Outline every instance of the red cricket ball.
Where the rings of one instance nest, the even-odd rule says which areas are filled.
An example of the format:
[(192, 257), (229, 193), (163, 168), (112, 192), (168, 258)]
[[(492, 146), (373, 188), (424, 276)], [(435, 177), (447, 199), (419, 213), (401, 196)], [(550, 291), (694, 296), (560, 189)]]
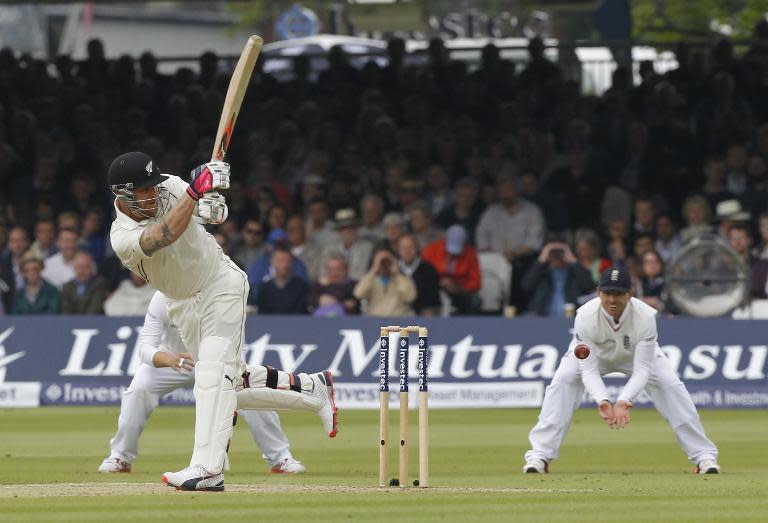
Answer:
[(578, 359), (582, 359), (582, 360), (588, 357), (590, 353), (590, 350), (588, 346), (584, 344), (581, 344), (576, 346), (574, 350), (574, 354)]

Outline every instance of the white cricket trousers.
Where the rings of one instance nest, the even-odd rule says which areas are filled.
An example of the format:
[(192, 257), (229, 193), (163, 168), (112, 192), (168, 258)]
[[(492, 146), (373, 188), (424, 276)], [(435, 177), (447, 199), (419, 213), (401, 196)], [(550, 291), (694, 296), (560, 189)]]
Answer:
[[(718, 451), (714, 443), (707, 438), (698, 413), (685, 386), (677, 376), (666, 357), (658, 354), (654, 359), (650, 377), (645, 389), (651, 398), (656, 408), (673, 429), (678, 442), (690, 461), (696, 464), (703, 459), (717, 459)], [(543, 404), (537, 423), (529, 433), (531, 449), (525, 453), (526, 461), (537, 458), (550, 462), (559, 457), (559, 449), (572, 421), (573, 414), (581, 402), (585, 389), (581, 379), (579, 362), (570, 350), (562, 359), (550, 385), (546, 389)], [(611, 372), (620, 372), (630, 375), (632, 368), (604, 369), (600, 368), (602, 376)]]
[[(181, 374), (170, 368), (158, 368), (141, 363), (129, 387), (123, 394), (117, 432), (110, 442), (111, 456), (132, 464), (138, 455), (138, 441), (148, 419), (157, 406), (161, 397), (181, 387), (190, 386), (195, 382), (193, 376)], [(245, 421), (249, 427), (256, 445), (261, 449), (264, 460), (271, 466), (275, 466), (287, 458), (291, 457), (289, 442), (281, 427), (278, 415), (273, 411), (239, 410), (240, 419)]]
[(169, 318), (177, 327), (185, 346), (196, 361), (194, 394), (196, 411), (194, 448), (190, 462), (190, 466), (201, 466), (212, 475), (221, 472), (227, 459), (226, 450), (232, 431), (232, 417), (237, 407), (236, 390), (240, 383), (244, 365), (240, 352), (243, 346), (246, 302), (249, 289), (246, 274), (228, 260), (219, 267), (196, 295), (180, 300), (167, 298)]

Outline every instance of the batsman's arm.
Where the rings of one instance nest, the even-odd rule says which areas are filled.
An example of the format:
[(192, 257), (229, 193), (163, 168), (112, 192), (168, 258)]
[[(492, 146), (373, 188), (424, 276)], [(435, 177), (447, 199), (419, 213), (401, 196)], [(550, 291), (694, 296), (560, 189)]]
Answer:
[(185, 231), (189, 223), (197, 203), (190, 195), (185, 193), (179, 200), (169, 213), (164, 216), (157, 222), (146, 227), (140, 237), (139, 244), (142, 250), (147, 256), (151, 256), (156, 252), (174, 243)]

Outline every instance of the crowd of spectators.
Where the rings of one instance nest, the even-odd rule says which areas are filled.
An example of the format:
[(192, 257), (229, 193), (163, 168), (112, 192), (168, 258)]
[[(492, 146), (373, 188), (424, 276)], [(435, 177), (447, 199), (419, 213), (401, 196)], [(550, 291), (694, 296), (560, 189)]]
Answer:
[[(483, 258), (489, 252), (502, 257), (511, 273), (508, 313), (560, 316), (594, 294), (600, 271), (614, 264), (627, 264), (635, 280), (635, 295), (662, 311), (665, 307), (664, 268), (687, 240), (707, 233), (722, 238), (753, 270), (752, 297), (766, 297), (768, 257), (768, 23), (758, 25), (752, 46), (739, 57), (727, 38), (706, 47), (677, 46), (678, 68), (659, 75), (645, 62), (641, 82), (635, 85), (630, 69), (617, 67), (611, 86), (601, 97), (580, 93), (578, 79), (544, 58), (541, 39), (531, 39), (527, 64), (504, 61), (494, 45), (485, 46), (479, 67), (451, 60), (439, 39), (430, 42), (427, 66), (406, 66), (402, 40), (390, 40), (386, 67), (371, 61), (358, 70), (350, 66), (340, 48), (330, 50), (329, 67), (314, 80), (306, 56), (295, 57), (293, 79), (281, 82), (257, 69), (244, 103), (231, 153), (232, 187), (227, 193), (229, 220), (211, 231), (221, 246), (248, 275), (251, 287), (248, 303), (261, 314), (378, 315), (502, 313), (502, 304), (489, 312), (482, 304)], [(143, 315), (153, 291), (144, 281), (123, 269), (110, 249), (108, 230), (114, 211), (105, 178), (108, 165), (117, 154), (136, 149), (149, 154), (164, 172), (181, 176), (208, 159), (228, 80), (226, 64), (210, 51), (199, 58), (198, 71), (183, 66), (171, 75), (161, 74), (151, 53), (108, 60), (100, 40), (91, 40), (83, 62), (60, 56), (52, 64), (0, 49), (0, 239), (0, 289), (4, 314), (41, 313)]]

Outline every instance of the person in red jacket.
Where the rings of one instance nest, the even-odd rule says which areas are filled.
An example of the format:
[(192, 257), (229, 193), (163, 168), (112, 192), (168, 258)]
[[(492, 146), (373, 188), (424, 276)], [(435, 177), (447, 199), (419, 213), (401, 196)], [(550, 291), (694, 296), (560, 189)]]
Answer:
[(431, 243), (424, 247), (422, 253), (422, 259), (430, 263), (437, 269), (440, 279), (440, 288), (450, 297), (452, 305), (458, 314), (470, 314), (478, 312), (480, 308), (480, 300), (477, 292), (481, 286), (481, 275), (478, 257), (476, 249), (467, 243), (467, 231), (460, 225), (452, 225), (447, 230), (444, 238)]

